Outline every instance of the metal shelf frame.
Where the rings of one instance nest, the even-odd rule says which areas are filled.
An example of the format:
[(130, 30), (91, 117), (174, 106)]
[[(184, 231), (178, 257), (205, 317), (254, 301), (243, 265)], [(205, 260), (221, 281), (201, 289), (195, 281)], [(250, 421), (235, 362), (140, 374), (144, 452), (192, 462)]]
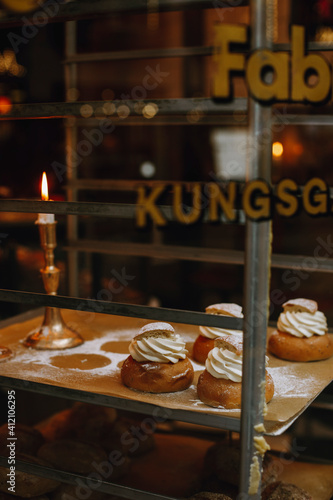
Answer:
[[(154, 58), (170, 58), (203, 56), (201, 57), (212, 56), (214, 53), (214, 46), (193, 46), (191, 47), (180, 47), (168, 48), (150, 49), (130, 50), (90, 53), (81, 53), (71, 56), (64, 60), (64, 64), (79, 63), (92, 63), (105, 61), (124, 60), (149, 59)], [(310, 42), (306, 45), (309, 52), (316, 51), (331, 52), (332, 48), (331, 44), (323, 42)], [(277, 43), (272, 45), (273, 51), (278, 51), (291, 52), (291, 45), (288, 43)]]
[[(150, 5), (149, 0), (126, 0), (126, 2), (122, 0), (70, 0), (66, 2), (57, 4), (57, 10), (50, 16), (49, 21), (54, 22), (72, 21), (82, 19), (91, 19), (101, 17), (107, 15), (127, 13), (149, 13), (150, 9)], [(203, 9), (216, 8), (211, 0), (158, 0), (158, 12), (175, 11), (182, 11), (192, 9)], [(27, 16), (8, 14), (2, 16), (0, 20), (0, 27), (3, 28), (22, 25), (26, 19), (33, 21), (33, 14)], [(217, 8), (226, 8), (235, 7), (233, 0), (226, 0), (217, 5)], [(245, 6), (249, 5), (249, 0), (241, 0), (237, 2), (237, 6)]]
[(68, 309), (103, 313), (107, 314), (173, 322), (180, 323), (216, 327), (220, 327), (230, 329), (241, 330), (244, 325), (243, 319), (232, 317), (226, 317), (221, 318), (217, 315), (208, 315), (205, 313), (175, 309), (161, 308), (131, 304), (116, 303), (105, 301), (56, 295), (49, 295), (41, 293), (24, 292), (0, 289), (0, 300), (7, 302), (30, 304), (37, 306), (47, 306)]
[[(105, 493), (113, 495), (123, 496), (125, 493), (125, 498), (132, 500), (173, 500), (173, 498), (171, 497), (131, 488), (112, 483), (110, 483), (93, 478), (89, 478), (90, 488), (96, 490), (101, 493)], [(87, 483), (87, 477), (79, 474), (74, 474), (51, 468), (30, 463), (20, 460), (16, 460), (16, 465), (17, 469), (24, 472), (42, 476), (47, 478), (76, 486), (79, 479), (83, 485)], [(7, 466), (7, 459), (0, 456), (0, 466)]]
[[(268, 321), (267, 312), (262, 314), (259, 326), (256, 320), (256, 304), (268, 303), (269, 279), (270, 266), (283, 267), (291, 264), (295, 269), (302, 256), (271, 256), (271, 222), (247, 222), (246, 251), (230, 255), (216, 254), (216, 262), (224, 259), (245, 265), (245, 278), (244, 289), (246, 322), (233, 318), (219, 318), (196, 312), (161, 309), (78, 298), (78, 274), (77, 259), (79, 251), (92, 251), (98, 248), (95, 242), (91, 242), (84, 247), (78, 238), (78, 215), (128, 218), (134, 215), (135, 206), (97, 203), (78, 203), (79, 182), (76, 178), (76, 170), (68, 163), (67, 202), (54, 202), (46, 204), (38, 201), (16, 200), (0, 201), (0, 211), (9, 212), (51, 213), (67, 215), (69, 286), (69, 297), (54, 296), (9, 290), (0, 290), (0, 300), (38, 305), (75, 309), (79, 306), (83, 310), (95, 312), (98, 305), (99, 312), (198, 325), (219, 326), (236, 329), (244, 328), (243, 396), (241, 422), (228, 418), (203, 416), (201, 424), (241, 431), (242, 450), (240, 495), (251, 500), (260, 500), (260, 483), (257, 491), (249, 494), (251, 468), (257, 459), (260, 468), (261, 458), (254, 448), (255, 427), (263, 422), (264, 401), (263, 391), (258, 389), (264, 383), (266, 336)], [(145, 101), (155, 103), (158, 108), (157, 116), (149, 121), (136, 111), (136, 101), (113, 101), (116, 114), (118, 106), (125, 105), (130, 110), (127, 120), (101, 112), (105, 101), (34, 104), (14, 106), (8, 114), (0, 118), (5, 120), (66, 118), (66, 144), (75, 150), (78, 138), (78, 127), (82, 118), (82, 105), (89, 105), (92, 110), (92, 117), (85, 124), (102, 119), (116, 120), (117, 124), (126, 125), (188, 124), (187, 114), (199, 107), (203, 113), (200, 123), (214, 123), (222, 125), (248, 125), (250, 135), (254, 141), (260, 140), (261, 134), (275, 123), (333, 125), (332, 106), (314, 109), (308, 106), (285, 106), (283, 115), (279, 112), (280, 106), (266, 107), (250, 99), (238, 99), (226, 104), (212, 99), (161, 99)], [(77, 64), (94, 61), (163, 57), (186, 57), (211, 55), (212, 47), (185, 47), (162, 50), (113, 52), (102, 54), (78, 54), (76, 44), (76, 20), (122, 13), (147, 13), (149, 9), (149, 0), (74, 0), (58, 5), (58, 12), (48, 20), (55, 22), (69, 21), (66, 25), (65, 71), (66, 89), (75, 88), (77, 83)], [(245, 0), (237, 5), (250, 5), (251, 21), (251, 50), (262, 48), (289, 50), (290, 44), (273, 45), (274, 0)], [(271, 142), (266, 140), (265, 147), (256, 149), (252, 148), (249, 159), (248, 180), (260, 177), (270, 181), (271, 159)], [(159, 0), (159, 11), (213, 8), (212, 0)], [(101, 484), (101, 491), (115, 493), (129, 499), (168, 498), (115, 485)], [(52, 471), (24, 463), (18, 464), (19, 468), (72, 483), (76, 476), (58, 471)], [(148, 408), (139, 408), (139, 403), (115, 398), (106, 398), (104, 405), (148, 412)], [(89, 393), (75, 394), (62, 388), (52, 387), (55, 395), (71, 399), (93, 402), (94, 396)], [(0, 20), (0, 28), (23, 25), (26, 18), (15, 15), (5, 15)], [(31, 383), (26, 385), (27, 390), (46, 394), (50, 387)], [(205, 258), (214, 259), (212, 249), (201, 249), (195, 260)], [(2, 377), (2, 385), (16, 387), (20, 386), (20, 380)], [(311, 43), (308, 50), (332, 50), (329, 44)], [(333, 272), (331, 264), (323, 261), (317, 270)], [(151, 247), (150, 256), (158, 256), (164, 250), (158, 247)], [(136, 245), (134, 255), (143, 254), (148, 248)], [(191, 422), (189, 415), (175, 414), (174, 418)], [(104, 246), (104, 252), (120, 252), (121, 248)], [(185, 250), (181, 247), (174, 247), (174, 257), (181, 255)], [(167, 217), (172, 217), (170, 207), (161, 207)], [(235, 119), (235, 114), (240, 113), (245, 119), (241, 122)], [(220, 7), (228, 7), (228, 3), (223, 2)]]
[[(237, 250), (226, 250), (222, 249), (172, 245), (136, 243), (131, 243), (130, 248), (127, 243), (115, 242), (103, 242), (95, 240), (81, 239), (70, 241), (65, 249), (74, 249), (83, 252), (93, 252), (114, 255), (141, 256), (160, 259), (169, 259), (206, 262), (223, 264), (240, 265), (244, 265), (245, 259), (245, 252)], [(309, 265), (309, 260), (310, 256), (290, 255), (284, 254), (272, 254), (271, 263), (271, 268), (288, 269), (301, 269), (304, 271), (333, 273), (333, 258), (316, 258), (316, 267)]]
[[(144, 105), (150, 103), (154, 104), (158, 107), (157, 115), (168, 116), (184, 116), (196, 109), (200, 109), (203, 114), (208, 116), (215, 115), (219, 116), (225, 114), (230, 115), (234, 113), (247, 111), (247, 99), (243, 98), (238, 99), (231, 103), (227, 103), (215, 101), (209, 98), (182, 98), (178, 99), (148, 99), (143, 101), (129, 100), (117, 100), (111, 101), (115, 108), (114, 114), (103, 112), (103, 106), (109, 101), (99, 101), (61, 102), (35, 104), (13, 105), (10, 112), (5, 115), (1, 115), (2, 120), (19, 119), (68, 118), (83, 118), (82, 109), (90, 107), (90, 116), (98, 120), (107, 119), (127, 123), (127, 118), (122, 119), (116, 114), (120, 106), (127, 106), (129, 115), (127, 116), (134, 116), (148, 122), (153, 121), (143, 117), (142, 112), (138, 112), (136, 104)], [(71, 86), (76, 86), (73, 82)]]
[[(50, 395), (61, 398), (109, 407), (121, 410), (137, 412), (146, 415), (156, 415), (156, 411), (160, 408), (155, 405), (143, 402), (108, 396), (101, 394), (95, 394), (85, 391), (79, 391), (67, 388), (17, 379), (2, 376), (0, 379), (0, 385), (4, 387), (8, 387), (46, 395)], [(236, 432), (240, 432), (240, 420), (237, 418), (214, 415), (205, 415), (204, 418), (185, 410), (168, 409), (169, 420), (176, 420), (199, 425), (209, 426), (218, 429), (226, 429)]]
[[(248, 98), (237, 98), (230, 102), (224, 103), (217, 99), (207, 98), (181, 98), (177, 99), (147, 99), (143, 101), (129, 100), (113, 100), (114, 112), (109, 115), (107, 109), (103, 112), (103, 106), (111, 101), (87, 101), (43, 103), (38, 104), (32, 103), (13, 105), (9, 113), (0, 115), (0, 120), (5, 121), (9, 120), (44, 119), (69, 119), (65, 127), (73, 130), (73, 120), (77, 126), (95, 126), (104, 120), (108, 120), (108, 127), (113, 122), (116, 126), (147, 125), (165, 125), (169, 124), (188, 125), (208, 124), (234, 126), (248, 126)], [(333, 107), (332, 103), (324, 107), (298, 104), (300, 105), (273, 105), (272, 110), (271, 125), (308, 125), (333, 126)], [(138, 111), (137, 103), (141, 109), (147, 104), (154, 104), (157, 108), (156, 116), (148, 119), (142, 115), (142, 111)], [(200, 115), (197, 122), (188, 121), (188, 115), (194, 111), (199, 111)], [(119, 106), (126, 106), (128, 114), (124, 119), (118, 115)], [(83, 118), (82, 113), (88, 107), (90, 111), (90, 118)], [(65, 66), (71, 71), (76, 63)]]
[[(265, 400), (265, 364), (269, 295), (272, 242), (272, 221), (255, 222), (248, 220), (246, 227), (244, 295), (244, 315), (246, 319), (244, 326), (243, 348), (244, 352), (242, 382), (241, 445), (240, 494), (247, 498), (260, 499), (261, 484), (252, 484), (252, 474), (257, 466), (262, 471), (262, 455), (256, 452), (254, 437), (261, 435), (254, 428), (263, 424)], [(272, 137), (272, 107), (266, 107), (250, 98), (249, 103), (249, 138), (251, 143), (258, 144), (266, 131), (266, 136), (261, 148), (251, 148), (248, 160), (247, 181), (261, 178), (270, 183), (272, 155), (271, 151)], [(251, 51), (261, 48), (271, 49), (273, 43), (274, 21), (274, 0), (252, 0), (250, 4)], [(258, 304), (267, 306), (258, 317), (257, 312)]]

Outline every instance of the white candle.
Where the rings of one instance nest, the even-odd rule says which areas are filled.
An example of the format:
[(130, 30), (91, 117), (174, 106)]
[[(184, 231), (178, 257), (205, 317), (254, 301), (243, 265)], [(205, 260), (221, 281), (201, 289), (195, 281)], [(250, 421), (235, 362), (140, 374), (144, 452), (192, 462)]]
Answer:
[[(38, 215), (38, 220), (37, 218), (36, 224), (51, 224), (55, 222), (55, 218), (54, 214), (50, 214), (40, 213)], [(48, 190), (48, 186), (46, 174), (47, 173), (43, 172), (42, 180), (41, 193), (41, 197), (43, 201), (48, 201), (49, 199)]]
[(38, 216), (38, 218), (36, 222), (38, 224), (51, 224), (55, 222), (55, 218), (54, 214), (47, 214), (39, 213)]

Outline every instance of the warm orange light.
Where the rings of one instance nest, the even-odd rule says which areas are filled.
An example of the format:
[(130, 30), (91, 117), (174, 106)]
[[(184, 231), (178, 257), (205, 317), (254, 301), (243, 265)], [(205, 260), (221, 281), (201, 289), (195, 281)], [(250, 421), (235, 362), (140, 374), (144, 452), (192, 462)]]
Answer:
[(12, 103), (10, 99), (8, 97), (4, 96), (0, 96), (0, 114), (6, 114), (10, 112), (12, 107)]
[(45, 172), (43, 172), (41, 190), (41, 197), (43, 201), (48, 201), (49, 199), (48, 190), (48, 186), (47, 177)]
[(278, 158), (282, 156), (283, 152), (283, 145), (279, 142), (274, 142), (272, 146), (272, 153), (274, 157)]
[(295, 155), (299, 156), (303, 154), (304, 150), (303, 145), (299, 143), (295, 143), (292, 147), (292, 151)]

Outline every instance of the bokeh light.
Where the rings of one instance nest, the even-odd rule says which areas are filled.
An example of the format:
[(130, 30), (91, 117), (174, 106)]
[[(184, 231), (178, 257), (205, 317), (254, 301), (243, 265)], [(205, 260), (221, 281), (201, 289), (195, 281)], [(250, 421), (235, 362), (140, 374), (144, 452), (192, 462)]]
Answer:
[(274, 142), (272, 146), (272, 153), (275, 158), (279, 158), (282, 156), (283, 152), (283, 147), (282, 143), (278, 142)]

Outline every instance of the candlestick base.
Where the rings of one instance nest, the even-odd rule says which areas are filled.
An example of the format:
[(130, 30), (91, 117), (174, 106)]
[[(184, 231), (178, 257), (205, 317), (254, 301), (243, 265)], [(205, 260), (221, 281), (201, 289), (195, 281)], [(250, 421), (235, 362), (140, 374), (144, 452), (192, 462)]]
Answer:
[(12, 351), (8, 348), (3, 346), (0, 346), (0, 362), (4, 361), (12, 357), (13, 355)]
[(44, 320), (42, 326), (38, 329), (32, 332), (27, 338), (24, 343), (27, 347), (43, 350), (51, 350), (66, 349), (78, 346), (83, 343), (83, 339), (77, 332), (66, 325), (62, 317), (59, 309), (46, 306)]
[[(82, 337), (75, 331), (66, 325), (61, 315), (60, 309), (52, 307), (46, 307), (45, 310), (44, 320), (41, 327), (30, 333), (24, 343), (25, 346), (43, 350), (51, 350), (66, 349), (78, 346), (83, 343)], [(45, 257), (45, 266), (41, 271), (45, 290), (48, 295), (56, 295), (59, 283), (60, 270), (54, 264), (54, 250), (56, 247), (56, 221), (44, 223), (38, 220), (41, 245), (44, 251)]]

